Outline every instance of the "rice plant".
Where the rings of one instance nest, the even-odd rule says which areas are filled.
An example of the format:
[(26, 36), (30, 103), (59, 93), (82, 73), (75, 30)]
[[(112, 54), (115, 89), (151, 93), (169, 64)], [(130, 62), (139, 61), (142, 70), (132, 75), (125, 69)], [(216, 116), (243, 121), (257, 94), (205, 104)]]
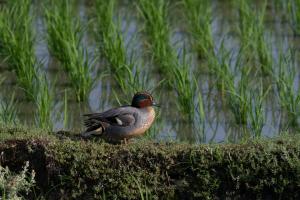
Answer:
[[(116, 1), (117, 0), (96, 0), (95, 2), (95, 6), (94, 11), (96, 20), (95, 31), (97, 42), (99, 43), (100, 53), (103, 52), (104, 45), (104, 41), (105, 36), (109, 36), (111, 34), (109, 33), (116, 34), (111, 32), (113, 31), (117, 31), (113, 20), (114, 16), (114, 12)], [(126, 55), (122, 55), (121, 59), (124, 59)]]
[[(251, 108), (250, 104), (251, 98), (248, 92), (248, 75), (251, 69), (245, 67), (242, 69), (240, 67), (241, 51), (235, 60), (233, 60), (233, 55), (226, 49), (222, 43), (221, 46), (216, 57), (211, 57), (210, 62), (210, 68), (212, 73), (216, 75), (217, 80), (217, 87), (220, 92), (223, 93), (226, 98), (225, 101), (228, 106), (233, 114), (236, 123), (246, 125), (248, 120), (248, 115)], [(239, 76), (233, 72), (238, 69), (241, 69), (241, 75)], [(234, 69), (235, 70), (231, 69), (231, 65), (234, 65)]]
[(287, 1), (288, 7), (287, 5), (289, 15), (289, 19), (290, 19), (291, 26), (295, 34), (296, 35), (300, 35), (300, 0), (289, 0)]
[(231, 68), (230, 68), (232, 61), (232, 56), (230, 52), (225, 49), (223, 41), (217, 53), (215, 56), (209, 56), (208, 58), (208, 62), (210, 73), (215, 76), (216, 80), (216, 85), (218, 89), (221, 93), (223, 93), (229, 88), (234, 88), (234, 75)]
[[(40, 70), (42, 65), (37, 59), (35, 55), (35, 50), (34, 46), (35, 42), (35, 36), (32, 30), (33, 28), (32, 24), (33, 20), (30, 10), (31, 0), (22, 0), (23, 5), (18, 1), (12, 0), (3, 9), (0, 15), (1, 20), (0, 25), (1, 49), (0, 51), (2, 56), (5, 57), (5, 61), (16, 74), (18, 84), (25, 92), (27, 98), (36, 103), (37, 107), (37, 114), (39, 118), (49, 118), (50, 114), (51, 106), (49, 95), (46, 95), (48, 89), (45, 84), (45, 82), (40, 82), (41, 72)], [(2, 102), (1, 106), (3, 115), (1, 119), (5, 122), (15, 122), (16, 114), (17, 113), (15, 99), (14, 101), (14, 94), (9, 102)], [(46, 127), (46, 121), (43, 119), (42, 127)]]
[(254, 137), (260, 137), (262, 133), (262, 130), (266, 122), (265, 115), (265, 111), (263, 106), (263, 102), (265, 98), (265, 97), (268, 93), (269, 89), (264, 93), (262, 88), (259, 89), (255, 91), (251, 91), (249, 92), (251, 97), (250, 104), (251, 109), (250, 112), (250, 131)]
[(54, 106), (54, 92), (53, 87), (54, 86), (50, 87), (45, 76), (40, 76), (39, 79), (39, 83), (38, 94), (35, 98), (35, 104), (37, 109), (35, 118), (37, 126), (38, 126), (43, 129), (52, 129), (51, 114), (52, 110)]
[(145, 0), (138, 0), (138, 9), (141, 16), (144, 21), (145, 25), (144, 27), (144, 31), (148, 37), (146, 45), (153, 56), (155, 63), (158, 67), (160, 72), (163, 73), (164, 77), (170, 78), (173, 68), (177, 61), (176, 55), (173, 50), (170, 43), (170, 28), (168, 22), (168, 1), (160, 0), (155, 0), (151, 1)]
[(264, 23), (267, 1), (264, 1), (261, 8), (257, 7), (253, 8), (253, 2), (248, 0), (243, 0), (237, 3), (239, 14), (239, 25), (238, 29), (242, 48), (248, 52), (244, 51), (247, 60), (252, 60), (254, 65), (260, 65), (259, 70), (260, 69), (263, 75), (270, 75), (272, 72), (272, 64), (273, 66), (272, 59), (271, 48), (265, 35), (265, 28)]
[(263, 91), (262, 86), (255, 90), (250, 87), (250, 80), (249, 82), (251, 68), (244, 67), (241, 73), (241, 77), (235, 84), (231, 82), (226, 86), (228, 90), (226, 94), (226, 103), (230, 109), (233, 114), (236, 124), (246, 126), (248, 127), (249, 131), (254, 137), (258, 137), (262, 135), (262, 130), (265, 124), (265, 120), (263, 104), (266, 95), (268, 94), (270, 87), (264, 92)]
[(298, 117), (300, 114), (300, 95), (299, 90), (294, 87), (296, 73), (294, 52), (291, 50), (286, 54), (281, 54), (279, 59), (278, 68), (279, 69), (276, 76), (276, 80), (277, 92), (279, 97), (279, 101), (281, 106), (287, 114), (288, 123), (293, 126), (298, 126)]
[(5, 77), (0, 74), (0, 87), (5, 80)]
[(255, 10), (253, 10), (251, 6), (251, 2), (247, 0), (241, 0), (240, 2), (236, 3), (237, 9), (238, 7), (239, 21), (238, 28), (240, 40), (241, 40), (241, 44), (244, 46), (248, 46), (250, 41), (251, 43), (252, 41), (251, 40), (256, 28), (257, 19)]
[(265, 29), (264, 22), (266, 10), (267, 2), (266, 0), (263, 3), (262, 8), (256, 12), (257, 20), (256, 28), (254, 34), (255, 48), (257, 52), (258, 61), (260, 65), (261, 71), (263, 75), (271, 75), (272, 73), (273, 58), (272, 57), (272, 48), (267, 36), (265, 36)]
[(247, 78), (248, 74), (246, 73), (247, 74), (243, 74), (237, 86), (234, 86), (228, 87), (228, 91), (227, 95), (228, 99), (227, 98), (227, 103), (230, 109), (234, 115), (235, 121), (238, 124), (246, 125), (248, 121), (248, 116), (251, 110), (251, 97), (249, 92), (248, 91), (248, 83)]
[(37, 72), (39, 68), (39, 64), (35, 57), (34, 40), (34, 33), (32, 29), (32, 15), (30, 12), (30, 8), (31, 0), (23, 0), (21, 4), (18, 0), (12, 0), (5, 5), (1, 7), (0, 18), (0, 52), (1, 56), (5, 61), (8, 65), (12, 71), (14, 71), (17, 77), (17, 82), (20, 87), (24, 89), (25, 92), (28, 99), (33, 100), (33, 96), (37, 93)]
[(10, 100), (2, 98), (0, 101), (0, 122), (4, 123), (5, 124), (11, 124), (16, 125), (16, 124), (18, 121), (17, 114), (18, 116), (18, 111), (17, 102), (15, 96), (14, 92), (9, 99)]
[(204, 58), (209, 54), (213, 53), (214, 43), (213, 45), (212, 26), (212, 13), (211, 2), (206, 0), (182, 0), (183, 9), (187, 24), (188, 24), (188, 30), (192, 36), (192, 46), (194, 46), (200, 58)]
[(187, 58), (184, 52), (182, 63), (178, 63), (173, 69), (173, 73), (172, 74), (173, 78), (171, 82), (177, 95), (177, 107), (179, 108), (180, 112), (186, 116), (191, 120), (192, 120), (195, 114), (195, 109), (197, 105), (196, 106), (197, 91), (198, 89), (196, 80), (192, 73), (191, 74), (190, 68), (187, 62)]
[(126, 50), (123, 37), (122, 38), (121, 32), (117, 25), (112, 22), (110, 32), (106, 32), (102, 35), (103, 43), (103, 52), (104, 56), (108, 62), (109, 64), (110, 70), (114, 77), (117, 83), (121, 88), (123, 91), (127, 89), (126, 88), (128, 78), (131, 74), (132, 68), (133, 70), (134, 65), (133, 63), (129, 63), (126, 54)]
[[(106, 60), (108, 62), (110, 71), (118, 85), (124, 93), (133, 93), (142, 89), (145, 89), (145, 83), (149, 77), (145, 73), (141, 75), (143, 73), (140, 67), (142, 64), (138, 62), (141, 61), (135, 55), (135, 51), (132, 52), (130, 56), (127, 56), (129, 47), (125, 45), (124, 38), (122, 31), (120, 27), (120, 17), (117, 22), (114, 21), (113, 16), (116, 4), (115, 0), (110, 1), (106, 0), (97, 0), (95, 8), (96, 18), (96, 37), (99, 44), (99, 49), (102, 55)], [(138, 39), (138, 38), (132, 35), (133, 39)]]
[(64, 111), (63, 124), (66, 129), (68, 126), (69, 119), (68, 114), (69, 113), (68, 110), (68, 95), (67, 90), (65, 90), (64, 95)]
[(82, 101), (86, 100), (89, 93), (93, 85), (93, 80), (91, 76), (91, 72), (94, 66), (95, 60), (91, 60), (88, 54), (87, 49), (82, 46), (82, 39), (84, 31), (84, 27), (80, 21), (77, 17), (73, 15), (71, 2), (68, 0), (57, 0), (49, 2), (45, 10), (45, 16), (47, 28), (47, 40), (49, 49), (52, 55), (58, 59), (61, 63), (70, 80), (71, 84), (75, 91), (77, 101)]
[(153, 1), (139, 0), (138, 5), (139, 12), (145, 23), (144, 30), (148, 38), (148, 45), (151, 52), (154, 58), (155, 64), (159, 66), (159, 70), (166, 79), (170, 86), (174, 87), (177, 98), (176, 103), (178, 108), (185, 118), (192, 122), (195, 116), (195, 109), (197, 106), (197, 97), (200, 93), (198, 92), (197, 83), (195, 78), (190, 70), (190, 66), (187, 62), (186, 53), (184, 49), (182, 61), (181, 63), (180, 60), (176, 55), (170, 43), (170, 30), (168, 22), (168, 1), (155, 0)]
[(97, 0), (95, 5), (96, 21), (96, 36), (98, 43), (100, 51), (105, 58), (109, 64), (109, 68), (115, 79), (117, 83), (123, 91), (127, 88), (126, 87), (127, 72), (131, 70), (132, 65), (128, 65), (125, 46), (124, 42), (119, 25), (113, 21), (113, 15), (116, 2), (115, 0), (110, 1), (106, 0)]
[(256, 44), (256, 48), (258, 59), (258, 60), (262, 74), (265, 75), (271, 75), (273, 70), (273, 66), (272, 49), (271, 44), (267, 42), (266, 36), (265, 38), (263, 35), (263, 33), (261, 33), (258, 37)]

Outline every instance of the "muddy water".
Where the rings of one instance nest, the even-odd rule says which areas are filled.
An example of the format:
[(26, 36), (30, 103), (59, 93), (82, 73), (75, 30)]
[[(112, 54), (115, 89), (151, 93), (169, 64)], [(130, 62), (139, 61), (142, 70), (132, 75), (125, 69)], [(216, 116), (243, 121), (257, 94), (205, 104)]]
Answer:
[[(222, 95), (214, 89), (215, 80), (200, 66), (205, 65), (205, 61), (199, 61), (192, 51), (192, 68), (197, 76), (203, 97), (206, 117), (205, 122), (197, 123), (190, 123), (182, 118), (176, 106), (174, 91), (170, 88), (158, 88), (153, 93), (155, 99), (160, 102), (161, 108), (157, 109), (158, 117), (150, 132), (158, 140), (176, 140), (194, 142), (212, 142), (237, 141), (247, 134), (247, 127), (237, 125), (229, 108), (224, 107)], [(35, 8), (37, 15), (34, 26), (37, 34), (36, 55), (43, 63), (43, 68), (49, 80), (56, 83), (55, 94), (55, 103), (52, 117), (55, 130), (68, 129), (79, 131), (84, 130), (82, 114), (92, 112), (100, 112), (119, 105), (114, 94), (121, 94), (120, 90), (110, 75), (104, 77), (95, 81), (94, 86), (86, 103), (77, 103), (73, 92), (59, 62), (49, 54), (45, 40), (46, 32), (40, 5), (36, 3)], [(128, 55), (133, 52), (144, 60), (139, 67), (143, 73), (149, 73), (150, 80), (149, 87), (161, 78), (159, 74), (153, 73), (155, 66), (144, 55), (145, 51), (143, 37), (139, 31), (142, 27), (142, 23), (138, 19), (132, 4), (127, 2), (118, 7), (116, 14), (122, 17), (122, 24)], [(239, 41), (234, 31), (237, 24), (236, 13), (227, 1), (213, 1), (213, 16), (212, 29), (216, 49), (218, 49), (223, 39), (225, 40), (225, 46), (233, 52), (238, 51)], [(266, 33), (274, 46), (280, 42), (285, 50), (292, 45), (299, 49), (300, 38), (293, 37), (291, 29), (286, 20), (282, 20), (286, 14), (279, 10), (271, 2), (267, 10)], [(21, 89), (16, 86), (16, 79), (13, 73), (8, 71), (6, 66), (2, 64), (0, 73), (7, 78), (1, 88), (0, 94), (2, 99), (9, 97), (13, 89), (17, 95), (19, 115), (20, 122), (26, 124), (33, 125), (35, 121), (34, 113), (35, 109), (34, 104), (25, 100)], [(276, 92), (269, 94), (264, 104), (266, 123), (263, 129), (263, 135), (270, 137), (277, 135), (280, 131), (285, 130), (284, 121), (284, 115), (280, 108)], [(183, 27), (185, 23), (180, 15), (174, 14), (171, 25), (172, 29), (171, 41), (180, 54), (184, 41), (189, 40)], [(89, 53), (93, 56), (98, 56), (96, 44), (90, 29), (84, 36), (83, 45), (87, 46)], [(83, 21), (87, 21), (90, 10), (88, 1), (80, 0), (78, 4), (78, 13)], [(66, 91), (68, 95), (68, 119), (66, 128), (64, 124), (64, 96)], [(100, 60), (93, 75), (105, 71), (108, 67)], [(297, 92), (299, 75), (296, 75), (295, 87)], [(278, 51), (274, 47), (273, 54), (274, 58), (278, 57)], [(130, 102), (129, 96), (134, 94), (127, 94), (124, 101)]]

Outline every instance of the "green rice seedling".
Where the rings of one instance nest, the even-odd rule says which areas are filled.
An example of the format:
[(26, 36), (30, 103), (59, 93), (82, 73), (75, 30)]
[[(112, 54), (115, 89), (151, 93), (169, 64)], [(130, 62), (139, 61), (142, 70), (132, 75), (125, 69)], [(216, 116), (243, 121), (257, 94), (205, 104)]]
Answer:
[(84, 28), (78, 18), (72, 14), (72, 8), (69, 0), (65, 0), (61, 1), (55, 0), (56, 1), (51, 1), (45, 10), (45, 16), (47, 28), (47, 40), (49, 49), (52, 55), (56, 57), (61, 63), (71, 82), (71, 84), (75, 91), (77, 101), (82, 101), (86, 100), (89, 93), (93, 85), (93, 80), (91, 76), (91, 72), (94, 68), (95, 60), (91, 60), (88, 54), (87, 49), (82, 46), (82, 39), (84, 31)]
[(244, 78), (241, 78), (241, 79), (238, 84), (237, 89), (236, 87), (232, 87), (228, 88), (229, 90), (227, 94), (227, 103), (234, 116), (235, 120), (236, 123), (239, 124), (246, 125), (248, 121), (248, 116), (251, 110), (251, 104), (249, 104), (251, 101), (251, 97), (247, 87), (248, 85)]
[[(268, 90), (263, 94), (261, 88), (259, 95), (254, 95), (250, 86), (250, 82), (249, 80), (250, 76), (251, 68), (245, 64), (241, 67), (243, 63), (241, 62), (243, 53), (241, 49), (236, 57), (236, 61), (233, 62), (231, 53), (225, 49), (222, 44), (218, 52), (218, 53), (219, 58), (213, 58), (210, 65), (214, 65), (211, 70), (217, 77), (217, 86), (221, 92), (225, 92), (225, 100), (226, 104), (231, 111), (234, 117), (236, 124), (245, 125), (243, 126), (249, 125), (250, 129), (250, 132), (253, 132), (253, 135), (258, 136), (260, 135), (265, 122), (262, 103), (264, 98), (268, 91)], [(239, 70), (240, 75), (233, 72)], [(234, 64), (234, 69), (230, 69), (232, 64)]]
[(295, 57), (294, 52), (290, 51), (286, 54), (281, 54), (279, 60), (278, 68), (279, 68), (278, 72), (275, 78), (276, 78), (277, 93), (278, 93), (280, 105), (284, 109), (287, 114), (287, 118), (290, 125), (294, 126), (298, 126), (298, 117), (300, 114), (300, 95), (299, 90), (295, 89), (294, 85), (296, 73), (295, 65), (294, 61)]
[(272, 51), (271, 44), (265, 41), (267, 40), (263, 35), (263, 33), (261, 33), (257, 40), (256, 44), (256, 48), (258, 59), (258, 60), (262, 74), (265, 75), (271, 75), (273, 70), (273, 64)]
[(244, 67), (241, 72), (240, 80), (236, 80), (239, 76), (236, 75), (231, 68), (231, 64), (234, 64), (235, 70), (240, 69), (239, 65), (241, 64), (240, 62), (242, 51), (240, 51), (236, 59), (235, 63), (232, 63), (232, 54), (224, 48), (223, 43), (218, 52), (218, 57), (212, 57), (210, 63), (212, 73), (217, 76), (217, 87), (220, 92), (225, 93), (225, 97), (226, 97), (225, 101), (228, 106), (232, 112), (234, 116), (236, 123), (245, 125), (247, 124), (248, 116), (251, 108), (250, 103), (251, 99), (248, 90), (248, 76), (250, 72), (251, 68)]
[(2, 58), (4, 58), (10, 69), (14, 71), (17, 77), (17, 82), (19, 86), (25, 90), (27, 98), (33, 100), (32, 98), (37, 92), (37, 87), (36, 89), (37, 81), (37, 73), (39, 66), (35, 56), (34, 43), (34, 34), (32, 30), (32, 15), (30, 12), (30, 8), (31, 0), (23, 0), (22, 3), (16, 0), (12, 0), (5, 5), (1, 7), (0, 18), (0, 53)]
[(199, 90), (198, 93), (197, 102), (198, 104), (195, 110), (197, 111), (197, 113), (195, 123), (195, 130), (197, 134), (197, 138), (199, 142), (204, 142), (206, 134), (205, 136), (206, 119), (204, 107), (204, 103), (201, 91), (198, 89)]
[(241, 45), (244, 50), (245, 55), (247, 60), (252, 60), (254, 65), (260, 65), (259, 70), (260, 69), (263, 75), (270, 75), (272, 72), (272, 57), (270, 45), (267, 41), (267, 37), (265, 35), (265, 28), (264, 23), (267, 1), (264, 1), (262, 8), (254, 8), (250, 5), (254, 2), (247, 0), (243, 0), (238, 3), (239, 19), (239, 32), (241, 43)]
[(267, 91), (264, 95), (262, 92), (264, 91), (261, 89), (258, 91), (254, 92), (250, 92), (250, 96), (253, 98), (250, 101), (251, 110), (250, 111), (250, 132), (252, 132), (253, 136), (256, 137), (260, 137), (262, 133), (262, 130), (265, 124), (266, 119), (265, 118), (264, 113), (263, 102), (264, 98), (267, 93)]
[(296, 35), (300, 35), (300, 0), (290, 0), (286, 2), (288, 2), (288, 7), (287, 5), (289, 15), (289, 19), (290, 19), (291, 26), (293, 30)]
[(0, 73), (0, 87), (5, 80), (5, 77), (3, 77)]
[(182, 63), (178, 63), (173, 69), (172, 75), (173, 77), (171, 82), (177, 95), (177, 105), (181, 113), (188, 117), (190, 120), (194, 118), (195, 113), (195, 109), (197, 106), (196, 102), (198, 86), (197, 88), (197, 82), (193, 74), (191, 73), (189, 65), (187, 61), (187, 56), (184, 50), (183, 55)]
[(69, 119), (68, 114), (68, 95), (67, 90), (65, 90), (64, 97), (64, 114), (63, 123), (65, 128), (69, 127), (68, 126)]
[[(261, 135), (262, 129), (265, 123), (263, 104), (263, 100), (268, 93), (270, 87), (263, 93), (262, 86), (258, 89), (254, 91), (251, 87), (249, 79), (250, 79), (251, 66), (244, 65), (241, 69), (241, 74), (239, 80), (235, 80), (231, 82), (226, 86), (228, 90), (226, 95), (227, 99), (226, 102), (233, 114), (236, 124), (244, 125), (245, 127), (247, 124), (250, 129), (250, 133), (257, 137)], [(236, 81), (236, 83), (233, 82)]]
[(54, 98), (53, 100), (54, 94), (53, 88), (49, 87), (49, 84), (45, 76), (40, 76), (39, 79), (39, 83), (38, 94), (35, 98), (35, 102), (37, 110), (36, 113), (35, 120), (36, 118), (36, 123), (40, 128), (45, 129), (52, 129), (51, 115), (51, 111), (52, 111), (54, 105), (53, 104)]
[(192, 36), (193, 40), (192, 41), (192, 46), (194, 46), (197, 52), (199, 57), (202, 58), (206, 57), (207, 55), (213, 53), (214, 43), (213, 45), (212, 26), (212, 13), (211, 2), (206, 0), (182, 0), (183, 9), (187, 24), (188, 24), (188, 30)]
[(223, 93), (229, 88), (234, 88), (234, 75), (230, 67), (231, 59), (232, 56), (229, 51), (228, 51), (224, 48), (223, 41), (218, 51), (217, 55), (213, 56), (209, 56), (208, 59), (210, 73), (216, 77), (216, 85), (219, 91)]
[(167, 1), (161, 0), (155, 0), (151, 1), (145, 0), (138, 0), (138, 9), (141, 16), (145, 23), (144, 30), (148, 38), (148, 41), (146, 45), (149, 49), (153, 56), (155, 62), (159, 69), (167, 79), (169, 79), (174, 67), (177, 61), (176, 55), (173, 50), (170, 43), (170, 28), (168, 22), (168, 15), (167, 8), (168, 10), (168, 5)]
[(258, 61), (260, 65), (261, 71), (263, 75), (271, 75), (272, 73), (273, 58), (272, 57), (272, 49), (270, 43), (269, 43), (267, 38), (264, 33), (265, 32), (265, 28), (264, 23), (267, 1), (265, 0), (260, 11), (259, 9), (256, 13), (257, 18), (256, 27), (254, 34), (255, 48), (257, 53)]
[(94, 11), (96, 20), (95, 30), (97, 42), (99, 43), (100, 49), (100, 53), (104, 52), (103, 51), (102, 48), (104, 48), (104, 42), (103, 44), (104, 35), (108, 35), (116, 28), (113, 21), (113, 17), (116, 1), (117, 0), (96, 0), (95, 3), (95, 7)]
[[(25, 91), (27, 98), (35, 102), (37, 106), (38, 115), (43, 128), (45, 127), (49, 120), (46, 119), (48, 114), (48, 118), (49, 118), (51, 107), (46, 108), (51, 100), (47, 94), (48, 90), (44, 83), (46, 81), (41, 81), (40, 74), (41, 63), (36, 59), (35, 54), (34, 43), (35, 41), (32, 29), (32, 19), (30, 9), (31, 0), (26, 0), (22, 1), (23, 5), (18, 1), (13, 0), (8, 3), (7, 7), (4, 7), (0, 15), (1, 20), (0, 24), (1, 28), (0, 32), (1, 42), (1, 55), (5, 57), (7, 63), (16, 74), (18, 83)], [(8, 103), (2, 104), (2, 109), (5, 111), (4, 116), (6, 116), (5, 121), (14, 119), (16, 114), (15, 101), (13, 99)]]
[(239, 17), (239, 24), (238, 28), (240, 40), (241, 40), (241, 44), (244, 46), (248, 46), (251, 41), (253, 33), (255, 32), (256, 22), (256, 15), (255, 11), (252, 10), (250, 3), (250, 1), (246, 0), (242, 0), (237, 3), (236, 4), (238, 9)]
[(122, 90), (126, 90), (127, 80), (127, 76), (131, 74), (130, 72), (132, 71), (133, 65), (132, 63), (128, 63), (126, 56), (126, 51), (123, 38), (119, 31), (117, 29), (115, 25), (112, 25), (112, 27), (115, 27), (112, 32), (107, 35), (103, 34), (103, 50), (105, 58), (108, 60), (111, 72), (115, 78), (116, 81), (120, 86)]
[[(190, 75), (187, 69), (183, 67), (175, 67), (174, 70), (173, 75), (175, 76), (173, 80), (175, 81), (173, 82), (175, 91), (176, 91), (178, 104), (177, 104), (180, 110), (180, 112), (185, 114), (189, 116), (194, 116), (195, 108), (194, 102), (196, 86), (194, 77), (191, 79)], [(176, 84), (175, 82), (176, 79)]]
[(117, 83), (123, 91), (126, 91), (127, 85), (127, 77), (131, 75), (132, 67), (133, 69), (133, 64), (129, 63), (128, 62), (124, 40), (122, 36), (119, 24), (113, 21), (113, 16), (116, 0), (109, 1), (105, 0), (96, 0), (96, 23), (97, 21), (96, 30), (96, 37), (99, 43), (100, 51), (107, 61), (108, 61), (111, 73), (114, 77)]
[(264, 101), (266, 97), (269, 93), (273, 86), (271, 85), (265, 90), (264, 91), (262, 79), (261, 81), (258, 88), (254, 89), (256, 90), (250, 89), (249, 92), (251, 97), (250, 104), (251, 106), (249, 123), (250, 123), (249, 129), (250, 127), (250, 131), (254, 137), (260, 137), (262, 133), (262, 130), (266, 122), (265, 114), (265, 110), (263, 104)]
[(129, 88), (126, 90), (132, 93), (145, 90), (150, 92), (161, 86), (165, 81), (165, 79), (156, 82), (155, 80), (151, 79), (149, 70), (146, 63), (145, 64), (143, 60), (136, 55), (134, 55), (134, 51), (129, 59), (129, 65), (132, 67), (128, 67), (128, 65), (125, 65), (127, 72), (127, 77), (126, 84), (128, 84), (120, 88)]
[(5, 124), (13, 124), (15, 125), (18, 121), (17, 117), (18, 113), (18, 111), (17, 102), (15, 98), (15, 94), (13, 93), (9, 100), (5, 99), (2, 99), (0, 103), (0, 122), (4, 123)]
[[(133, 93), (142, 89), (145, 89), (145, 82), (148, 81), (148, 75), (144, 73), (142, 75), (141, 64), (139, 63), (140, 59), (135, 56), (135, 51), (132, 52), (130, 56), (127, 56), (127, 52), (128, 48), (125, 44), (119, 22), (114, 22), (113, 17), (114, 10), (116, 1), (97, 0), (95, 14), (96, 12), (96, 37), (99, 44), (101, 54), (105, 58), (109, 65), (111, 74), (112, 74), (115, 80), (120, 87), (123, 93)], [(138, 38), (132, 36), (132, 41)]]

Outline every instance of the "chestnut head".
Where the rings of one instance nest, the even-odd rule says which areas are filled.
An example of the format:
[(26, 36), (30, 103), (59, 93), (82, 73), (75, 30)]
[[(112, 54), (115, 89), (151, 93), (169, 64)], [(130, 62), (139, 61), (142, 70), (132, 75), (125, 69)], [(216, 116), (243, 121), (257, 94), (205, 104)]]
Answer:
[(147, 92), (137, 92), (133, 97), (131, 106), (139, 108), (142, 108), (152, 106), (157, 106), (157, 105), (154, 101), (152, 95)]

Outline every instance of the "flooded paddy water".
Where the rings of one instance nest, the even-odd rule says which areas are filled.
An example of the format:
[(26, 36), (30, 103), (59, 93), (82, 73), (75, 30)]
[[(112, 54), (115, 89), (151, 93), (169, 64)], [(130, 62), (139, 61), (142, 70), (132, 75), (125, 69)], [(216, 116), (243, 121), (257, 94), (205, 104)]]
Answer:
[[(108, 61), (110, 55), (117, 51), (113, 48), (101, 48), (101, 34), (96, 30), (101, 29), (101, 22), (97, 23), (97, 4), (91, 0), (70, 0), (74, 16), (79, 18), (84, 28), (80, 45), (86, 49), (86, 56), (91, 60), (89, 73), (92, 81), (92, 87), (88, 92), (84, 101), (78, 101), (67, 71), (63, 69), (63, 63), (50, 52), (47, 25), (45, 21), (45, 6), (43, 2), (31, 1), (32, 27), (35, 37), (35, 57), (41, 62), (40, 73), (45, 74), (47, 82), (53, 90), (50, 118), (51, 128), (55, 131), (63, 129), (78, 131), (84, 130), (82, 114), (103, 111), (121, 104), (129, 104), (134, 93), (139, 90), (149, 90), (161, 107), (156, 109), (158, 117), (147, 136), (158, 140), (175, 140), (202, 143), (236, 141), (251, 137), (273, 137), (283, 132), (296, 133), (299, 127), (300, 102), (299, 87), (299, 51), (300, 39), (296, 29), (298, 21), (290, 14), (294, 8), (300, 16), (300, 4), (295, 1), (272, 0), (265, 5), (260, 1), (240, 1), (247, 2), (248, 9), (233, 1), (223, 1), (219, 0), (203, 1), (209, 6), (203, 9), (212, 11), (202, 15), (208, 15), (204, 24), (200, 26), (201, 30), (208, 24), (212, 38), (212, 46), (209, 45), (210, 38), (199, 39), (201, 32), (193, 31), (192, 19), (203, 18), (200, 13), (193, 18), (188, 11), (189, 7), (181, 2), (193, 2), (193, 0), (173, 1), (166, 3), (165, 27), (168, 27), (168, 41), (162, 40), (170, 45), (174, 53), (159, 57), (163, 52), (155, 54), (156, 41), (147, 33), (151, 30), (151, 23), (146, 23), (150, 18), (145, 7), (139, 5), (141, 1), (115, 1), (113, 12), (113, 22), (122, 38), (130, 72), (134, 79), (129, 82), (130, 76), (126, 74), (116, 78), (117, 73), (124, 73), (112, 69), (112, 62)], [(36, 102), (28, 100), (23, 89), (19, 85), (14, 71), (10, 69), (7, 59), (2, 57), (0, 76), (5, 78), (0, 87), (2, 108), (7, 107), (13, 95), (16, 109), (15, 123), (39, 126)], [(259, 19), (251, 19), (251, 12), (264, 13), (261, 25)], [(174, 66), (178, 68), (178, 73), (164, 69), (173, 64), (174, 59), (179, 59)], [(198, 50), (197, 43), (208, 43), (207, 49), (199, 56), (203, 49)], [(121, 79), (125, 79), (125, 88), (119, 85)], [(261, 26), (262, 33), (256, 30), (255, 26)], [(1, 5), (2, 9), (7, 5), (4, 1)], [(104, 4), (110, 1), (98, 0)], [(253, 40), (258, 41), (251, 47)], [(118, 41), (113, 34), (113, 41)], [(180, 97), (187, 97), (182, 102)], [(168, 2), (155, 0), (153, 2)], [(182, 94), (188, 91), (190, 95)], [(176, 81), (177, 78), (184, 81)]]

